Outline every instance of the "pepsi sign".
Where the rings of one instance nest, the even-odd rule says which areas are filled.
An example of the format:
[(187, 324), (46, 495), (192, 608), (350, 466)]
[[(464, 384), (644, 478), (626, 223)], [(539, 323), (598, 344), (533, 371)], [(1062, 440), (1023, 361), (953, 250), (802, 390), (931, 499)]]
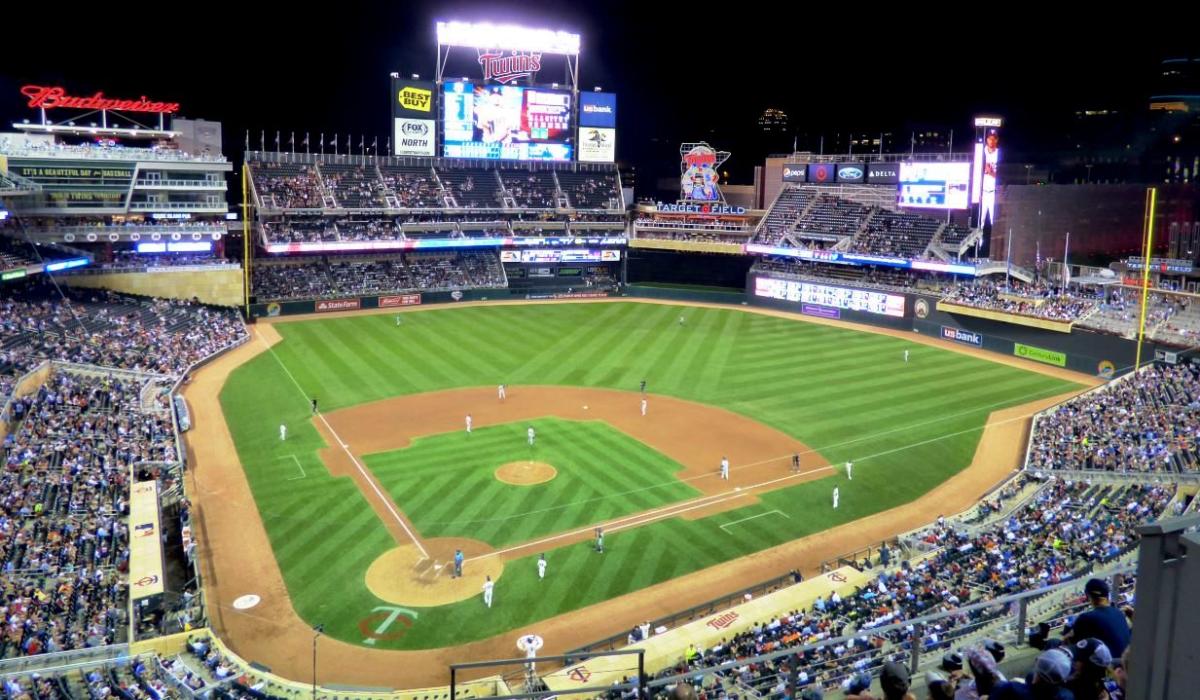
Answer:
[(805, 183), (807, 173), (806, 166), (802, 165), (794, 165), (784, 164), (782, 171), (782, 182)]

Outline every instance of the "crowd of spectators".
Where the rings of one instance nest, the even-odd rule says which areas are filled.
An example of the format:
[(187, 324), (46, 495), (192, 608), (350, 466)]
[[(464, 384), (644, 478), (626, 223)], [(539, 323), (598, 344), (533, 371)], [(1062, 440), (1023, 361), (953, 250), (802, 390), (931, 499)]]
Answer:
[(498, 257), (494, 251), (408, 253), (378, 257), (313, 258), (277, 263), (260, 264), (253, 269), (253, 291), (262, 300), (314, 299), (411, 291), (502, 287), (507, 283)]
[(253, 164), (250, 170), (258, 197), (264, 207), (289, 209), (302, 208), (320, 208), (324, 206), (323, 191), (318, 173), (312, 166), (289, 163), (264, 162)]
[(963, 306), (1050, 320), (1072, 322), (1092, 312), (1096, 306), (1095, 300), (1072, 295), (1059, 288), (1042, 284), (1032, 285), (1013, 280), (1007, 284), (980, 279), (970, 283), (961, 284), (949, 289), (943, 301)]
[[(688, 646), (677, 664), (660, 673), (661, 677), (693, 674), (688, 683), (702, 690), (719, 693), (729, 682), (762, 695), (777, 695), (785, 681), (790, 662), (788, 656), (769, 663), (745, 663), (714, 674), (700, 670), (793, 646), (819, 645), (797, 658), (800, 689), (853, 691), (892, 661), (910, 657), (912, 626), (902, 623), (917, 617), (942, 613), (1018, 591), (1034, 590), (1086, 575), (1089, 570), (1112, 562), (1136, 546), (1136, 527), (1161, 515), (1175, 495), (1174, 485), (1098, 484), (1049, 478), (1007, 516), (996, 515), (971, 525), (942, 518), (915, 536), (934, 549), (928, 557), (877, 568), (872, 583), (844, 596), (819, 597), (809, 609), (791, 611), (754, 624), (752, 628), (705, 649)], [(938, 654), (959, 647), (957, 640), (1005, 614), (1003, 608), (985, 606), (968, 614), (950, 615), (923, 629), (924, 653)], [(881, 634), (871, 630), (897, 624), (903, 626)], [(820, 642), (846, 637), (850, 639), (823, 646)]]
[(1061, 404), (1037, 419), (1032, 433), (1029, 467), (1043, 470), (1094, 470), (1132, 472), (1200, 472), (1197, 442), (1200, 438), (1200, 374), (1194, 365), (1164, 366), (1150, 365), (1137, 372)]

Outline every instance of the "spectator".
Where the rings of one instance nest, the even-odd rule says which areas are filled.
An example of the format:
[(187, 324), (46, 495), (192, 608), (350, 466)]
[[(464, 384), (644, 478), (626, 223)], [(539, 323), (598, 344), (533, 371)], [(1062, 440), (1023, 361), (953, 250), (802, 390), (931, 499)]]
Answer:
[(1109, 597), (1110, 591), (1108, 584), (1102, 579), (1092, 578), (1085, 583), (1084, 592), (1092, 609), (1078, 616), (1073, 624), (1069, 640), (1084, 640), (1095, 638), (1104, 644), (1111, 656), (1122, 656), (1129, 643), (1131, 632), (1128, 623), (1123, 613), (1111, 605)]

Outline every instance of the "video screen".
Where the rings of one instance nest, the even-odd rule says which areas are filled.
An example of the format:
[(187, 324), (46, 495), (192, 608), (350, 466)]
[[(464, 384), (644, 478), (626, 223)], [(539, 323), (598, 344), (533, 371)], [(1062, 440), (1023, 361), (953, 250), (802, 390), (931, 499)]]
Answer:
[(964, 209), (968, 207), (969, 194), (970, 162), (953, 163), (921, 162), (920, 163), (900, 163), (898, 203), (901, 207), (912, 208), (953, 209)]
[(443, 88), (443, 155), (448, 157), (516, 160), (571, 161), (573, 150), (571, 135), (572, 94), (568, 91), (519, 86), (491, 85), (477, 85), (467, 82), (446, 83)]

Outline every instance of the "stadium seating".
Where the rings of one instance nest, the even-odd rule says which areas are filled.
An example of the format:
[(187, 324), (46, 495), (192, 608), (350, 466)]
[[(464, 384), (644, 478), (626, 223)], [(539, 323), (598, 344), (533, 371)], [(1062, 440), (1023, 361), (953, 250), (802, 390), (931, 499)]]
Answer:
[(770, 245), (779, 245), (783, 240), (785, 233), (796, 221), (802, 212), (806, 210), (812, 201), (812, 196), (808, 190), (788, 187), (783, 189), (775, 203), (765, 217), (764, 222), (755, 242)]
[(556, 208), (558, 192), (553, 172), (533, 171), (512, 171), (500, 170), (500, 177), (505, 189), (514, 199), (518, 207), (550, 209)]
[(476, 170), (439, 167), (437, 173), (445, 189), (455, 200), (459, 207), (468, 208), (502, 208), (500, 183), (494, 170)]
[(559, 171), (557, 175), (560, 186), (567, 196), (570, 206), (579, 209), (618, 209), (621, 195), (618, 189), (616, 176), (612, 173)]
[(922, 258), (925, 251), (943, 223), (933, 219), (912, 214), (878, 211), (868, 224), (865, 230), (851, 243), (851, 250), (860, 253), (910, 258)]
[(318, 165), (326, 190), (331, 193), (338, 205), (345, 208), (382, 208), (387, 206), (386, 187), (374, 165), (357, 165), (327, 162)]
[(253, 268), (253, 291), (261, 300), (272, 300), (326, 298), (353, 295), (370, 295), (410, 291), (502, 287), (507, 283), (497, 254), (491, 251), (457, 253), (410, 253), (370, 258), (349, 257), (341, 258), (309, 258), (262, 264)]
[(1200, 459), (1196, 439), (1200, 432), (1200, 371), (1190, 365), (1174, 367), (1151, 366), (1063, 404), (1037, 419), (1031, 438), (1029, 468), (1046, 470), (1094, 470), (1132, 472), (1194, 473), (1200, 471)]
[(976, 308), (1057, 321), (1077, 321), (1097, 308), (1095, 300), (1071, 296), (1058, 289), (1043, 285), (1027, 285), (1014, 280), (1007, 285), (981, 279), (952, 288), (943, 300), (950, 303)]
[(259, 200), (266, 209), (320, 208), (325, 205), (325, 201), (319, 177), (314, 167), (300, 164), (272, 162), (254, 164), (250, 170)]
[(401, 208), (435, 208), (444, 206), (444, 191), (435, 178), (431, 168), (410, 167), (390, 165), (380, 165), (379, 168), (386, 187), (395, 195), (397, 206)]

